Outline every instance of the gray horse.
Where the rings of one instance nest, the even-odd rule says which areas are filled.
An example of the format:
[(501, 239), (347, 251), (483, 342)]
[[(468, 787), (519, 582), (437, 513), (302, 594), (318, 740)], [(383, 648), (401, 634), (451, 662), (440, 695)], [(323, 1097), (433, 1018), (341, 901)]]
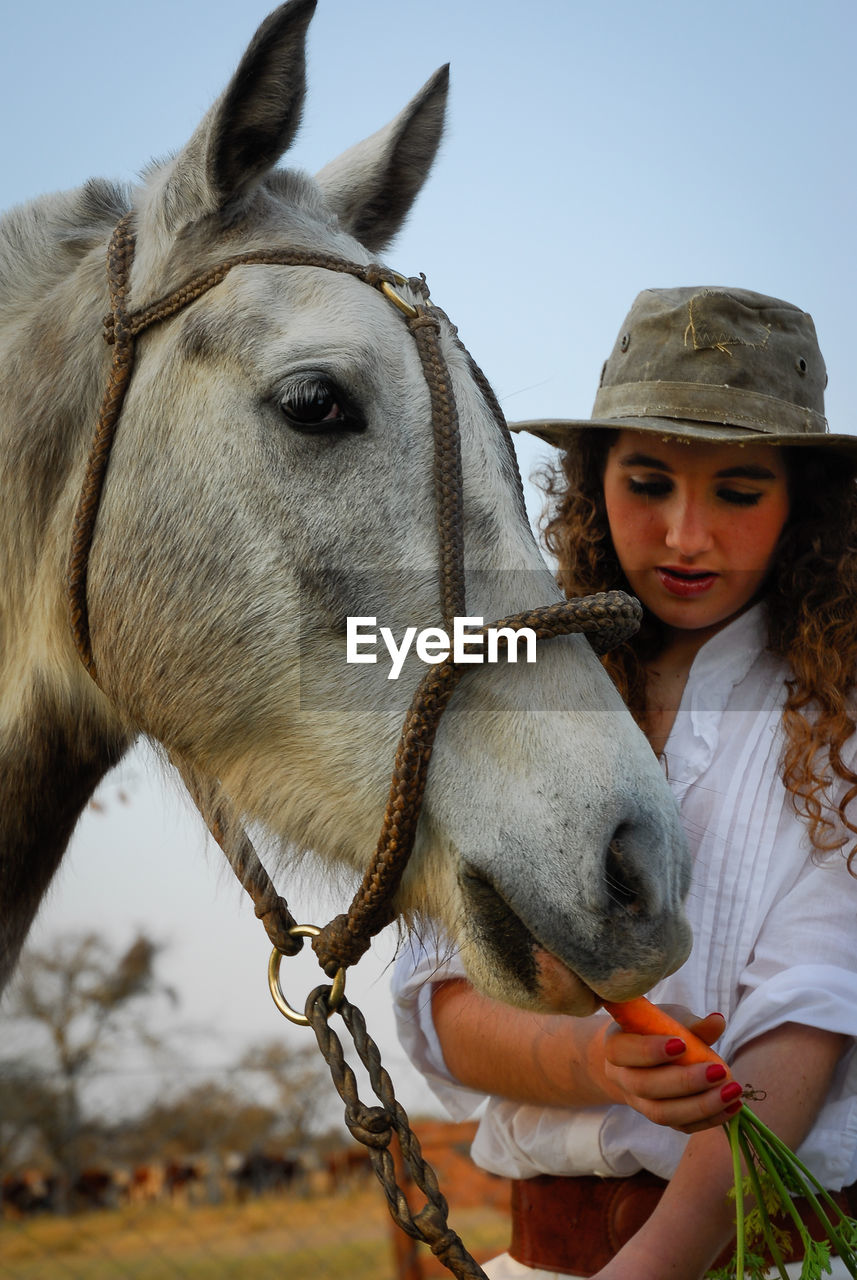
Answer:
[[(137, 238), (129, 302), (143, 307), (222, 258), (260, 249), (318, 249), (365, 266), (400, 227), (431, 166), (442, 128), (448, 76), (439, 71), (392, 123), (311, 178), (275, 167), (297, 129), (304, 90), (304, 42), (314, 0), (291, 0), (262, 23), (230, 84), (181, 152), (128, 193), (100, 180), (13, 210), (0, 223), (0, 430), (3, 434), (0, 731), (0, 979), (8, 975), (78, 817), (99, 779), (143, 733), (199, 778), (213, 779), (241, 820), (267, 831), (281, 857), (311, 849), (324, 864), (362, 871), (374, 846), (402, 718), (424, 667), (413, 647), (394, 681), (382, 667), (346, 662), (347, 619), (373, 617), (394, 636), (439, 622), (429, 394), (412, 338), (395, 306), (360, 279), (311, 266), (246, 265), (139, 340), (135, 374), (123, 408), (89, 560), (87, 599), (97, 686), (80, 661), (70, 633), (63, 587), (70, 532), (92, 429), (110, 363), (100, 324), (107, 307), (104, 252), (114, 224), (131, 209)], [(491, 994), (531, 1007), (589, 1013), (602, 998), (638, 994), (683, 961), (690, 943), (682, 910), (689, 869), (671, 798), (650, 750), (583, 637), (565, 635), (540, 645), (536, 662), (475, 667), (463, 677), (437, 735), (415, 849), (396, 903), (405, 914), (437, 918), (460, 945), (475, 983)], [(471, 365), (444, 319), (441, 338), (461, 421), (467, 613), (488, 621), (560, 599), (522, 513), (511, 454)]]

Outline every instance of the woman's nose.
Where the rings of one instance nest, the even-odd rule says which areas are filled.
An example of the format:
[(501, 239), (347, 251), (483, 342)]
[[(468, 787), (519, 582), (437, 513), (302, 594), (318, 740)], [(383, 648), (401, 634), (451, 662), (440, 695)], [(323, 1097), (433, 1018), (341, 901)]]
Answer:
[(692, 499), (685, 499), (676, 502), (669, 514), (665, 540), (667, 547), (686, 559), (692, 559), (707, 552), (712, 546), (712, 533), (703, 505)]

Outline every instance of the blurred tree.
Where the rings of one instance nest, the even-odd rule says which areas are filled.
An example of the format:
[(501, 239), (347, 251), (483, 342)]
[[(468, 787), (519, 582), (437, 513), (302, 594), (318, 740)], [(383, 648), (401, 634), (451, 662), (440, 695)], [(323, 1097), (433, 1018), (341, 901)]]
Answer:
[(164, 998), (175, 1004), (175, 993), (156, 975), (156, 960), (161, 947), (141, 932), (123, 952), (117, 952), (102, 936), (95, 933), (59, 936), (47, 948), (25, 951), (5, 1004), (5, 1044), (16, 1035), (27, 1042), (27, 1052), (0, 1061), (0, 1134), (4, 1134), (7, 1162), (27, 1132), (37, 1131), (41, 1145), (63, 1173), (66, 1187), (73, 1187), (86, 1146), (87, 1128), (80, 1095), (84, 1080), (128, 1047), (159, 1048), (162, 1039), (147, 1028), (145, 1016), (151, 1014), (151, 1001)]
[(238, 1069), (255, 1077), (272, 1100), (277, 1121), (268, 1138), (295, 1154), (308, 1149), (318, 1137), (321, 1117), (330, 1112), (331, 1103), (338, 1100), (334, 1095), (327, 1067), (314, 1042), (295, 1050), (279, 1039), (271, 1039), (249, 1048), (240, 1060)]
[(264, 1142), (276, 1124), (276, 1114), (270, 1107), (246, 1101), (231, 1087), (209, 1080), (194, 1085), (171, 1100), (155, 1102), (138, 1118), (126, 1127), (122, 1148), (128, 1162), (142, 1161), (157, 1153), (160, 1158), (175, 1159), (202, 1154), (223, 1156), (244, 1151)]
[(114, 1129), (113, 1145), (125, 1163), (133, 1163), (154, 1157), (174, 1159), (204, 1155), (210, 1159), (266, 1151), (274, 1154), (296, 1156), (318, 1143), (319, 1122), (334, 1098), (326, 1067), (314, 1045), (295, 1050), (280, 1042), (268, 1041), (249, 1048), (221, 1080), (202, 1080), (151, 1104), (144, 1112)]
[(51, 1081), (34, 1077), (32, 1064), (22, 1059), (0, 1061), (0, 1173), (6, 1173), (17, 1165), (50, 1162), (61, 1139), (57, 1129), (61, 1109), (58, 1089)]

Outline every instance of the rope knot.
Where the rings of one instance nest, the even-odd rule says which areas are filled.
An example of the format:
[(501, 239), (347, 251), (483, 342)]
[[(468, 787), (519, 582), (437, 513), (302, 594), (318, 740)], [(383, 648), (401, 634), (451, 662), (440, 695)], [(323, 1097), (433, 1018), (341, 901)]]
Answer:
[(103, 338), (108, 345), (113, 345), (115, 341), (115, 316), (112, 311), (104, 316), (102, 323), (103, 325)]
[(421, 273), (416, 277), (409, 277), (406, 282), (411, 290), (426, 301), (430, 299), (430, 293), (425, 273)]
[(447, 1254), (462, 1243), (456, 1232), (450, 1229), (439, 1206), (429, 1201), (413, 1218), (414, 1223), (418, 1228), (424, 1241), (430, 1245), (432, 1253), (443, 1262)]
[(303, 937), (292, 933), (291, 930), (296, 923), (288, 908), (286, 900), (277, 894), (267, 896), (255, 905), (255, 915), (260, 919), (273, 946), (282, 954), (288, 956), (297, 956), (303, 945)]
[(359, 936), (355, 934), (352, 920), (348, 914), (340, 914), (326, 924), (312, 941), (312, 946), (321, 967), (328, 978), (333, 978), (340, 968), (346, 968), (358, 961), (369, 947), (371, 936)]
[(441, 1237), (431, 1244), (431, 1251), (445, 1266), (450, 1267), (450, 1258), (460, 1253), (462, 1246), (461, 1239), (454, 1230), (448, 1229)]
[(387, 1148), (393, 1134), (392, 1124), (383, 1107), (368, 1107), (361, 1103), (346, 1116), (346, 1123), (353, 1137), (364, 1146), (378, 1150)]
[(419, 307), (417, 316), (408, 321), (408, 327), (412, 332), (421, 329), (432, 329), (438, 332), (440, 331), (440, 321), (438, 315), (433, 311), (428, 311)]

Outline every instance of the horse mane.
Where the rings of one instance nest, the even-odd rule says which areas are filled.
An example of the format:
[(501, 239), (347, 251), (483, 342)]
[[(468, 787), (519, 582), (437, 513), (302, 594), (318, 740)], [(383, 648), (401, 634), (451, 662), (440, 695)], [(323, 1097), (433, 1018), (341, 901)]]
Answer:
[(31, 307), (34, 293), (38, 294), (51, 287), (58, 277), (66, 275), (91, 250), (106, 239), (112, 228), (130, 205), (127, 187), (101, 179), (91, 179), (78, 189), (48, 194), (13, 208), (0, 218), (0, 291), (5, 305), (14, 308), (17, 300)]

